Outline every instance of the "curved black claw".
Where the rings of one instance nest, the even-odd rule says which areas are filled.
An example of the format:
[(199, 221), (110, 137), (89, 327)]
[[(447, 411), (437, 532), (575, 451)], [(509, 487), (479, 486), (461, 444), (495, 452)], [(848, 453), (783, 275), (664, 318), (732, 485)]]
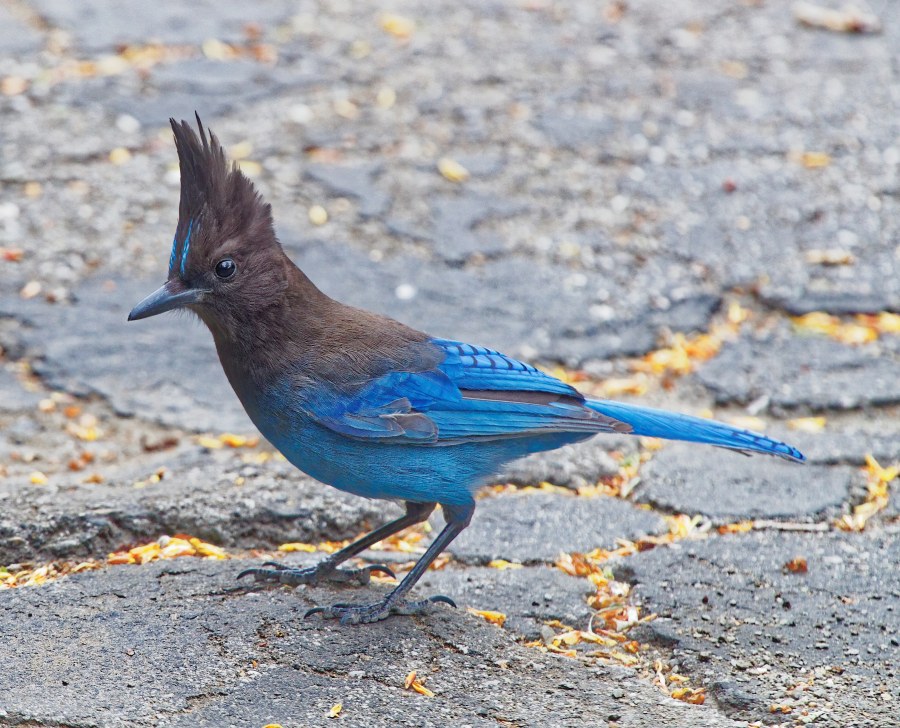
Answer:
[(255, 582), (263, 582), (297, 586), (303, 584), (317, 584), (320, 580), (338, 583), (355, 583), (359, 585), (369, 584), (372, 573), (382, 573), (396, 579), (394, 572), (388, 567), (382, 564), (372, 564), (356, 569), (341, 569), (321, 564), (316, 566), (299, 568), (272, 561), (264, 563), (261, 567), (248, 568), (238, 574), (237, 579), (252, 575)]
[(435, 603), (444, 603), (454, 608), (458, 608), (454, 600), (446, 596), (442, 595), (435, 595), (425, 600)]
[(320, 613), (325, 619), (338, 619), (342, 625), (372, 623), (383, 620), (392, 615), (414, 616), (429, 614), (434, 604), (444, 603), (456, 608), (455, 602), (448, 597), (441, 595), (436, 595), (423, 600), (409, 602), (401, 600), (392, 602), (390, 596), (385, 600), (376, 604), (362, 605), (340, 603), (325, 607), (315, 607), (307, 611), (304, 618)]

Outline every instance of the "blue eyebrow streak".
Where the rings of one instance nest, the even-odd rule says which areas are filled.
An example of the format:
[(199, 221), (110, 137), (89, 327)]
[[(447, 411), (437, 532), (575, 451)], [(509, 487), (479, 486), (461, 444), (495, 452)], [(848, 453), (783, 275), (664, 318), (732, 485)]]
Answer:
[(193, 219), (191, 219), (185, 241), (180, 264), (180, 273), (182, 278), (184, 278), (186, 261), (190, 246), (191, 232), (192, 234)]
[(177, 232), (173, 239), (172, 248), (170, 256), (169, 265), (169, 273), (171, 273), (174, 267), (176, 258), (177, 242)]

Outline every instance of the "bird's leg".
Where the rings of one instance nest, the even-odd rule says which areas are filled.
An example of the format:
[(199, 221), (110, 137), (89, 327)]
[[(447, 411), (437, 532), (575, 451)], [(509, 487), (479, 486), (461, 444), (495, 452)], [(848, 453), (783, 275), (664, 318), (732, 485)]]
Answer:
[(424, 554), (417, 562), (396, 588), (391, 591), (382, 601), (371, 605), (337, 604), (327, 607), (317, 607), (309, 610), (305, 616), (320, 613), (326, 618), (339, 618), (342, 624), (356, 624), (376, 622), (384, 619), (393, 614), (404, 615), (414, 615), (426, 613), (434, 603), (443, 602), (455, 607), (455, 603), (447, 597), (438, 595), (419, 601), (406, 601), (406, 595), (435, 559), (469, 523), (474, 512), (474, 504), (463, 506), (444, 506), (443, 510), (447, 525), (437, 536)]
[(315, 584), (321, 580), (341, 583), (354, 582), (361, 585), (368, 584), (372, 572), (382, 572), (394, 578), (392, 570), (383, 564), (372, 564), (356, 569), (337, 569), (340, 564), (380, 541), (412, 525), (426, 520), (435, 507), (435, 503), (418, 503), (407, 501), (405, 514), (362, 537), (324, 559), (314, 566), (302, 568), (298, 568), (277, 562), (265, 562), (262, 566), (244, 570), (238, 575), (238, 579), (251, 575), (256, 582), (268, 582), (296, 586), (302, 584)]

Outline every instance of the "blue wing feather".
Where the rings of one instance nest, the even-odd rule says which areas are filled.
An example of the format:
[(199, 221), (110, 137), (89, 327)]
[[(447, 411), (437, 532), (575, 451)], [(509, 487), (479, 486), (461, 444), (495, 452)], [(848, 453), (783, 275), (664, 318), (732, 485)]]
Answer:
[[(352, 397), (323, 396), (318, 398), (311, 412), (318, 421), (335, 431), (348, 436), (418, 444), (447, 444), (465, 441), (515, 437), (556, 432), (591, 433), (615, 430), (612, 420), (583, 406), (583, 397), (574, 388), (533, 367), (486, 348), (439, 339), (431, 341), (445, 353), (444, 360), (434, 369), (422, 372), (393, 371), (368, 383)], [(516, 401), (517, 393), (546, 393), (545, 401)], [(477, 392), (510, 392), (508, 399), (477, 399)], [(568, 401), (552, 401), (564, 396)]]
[(582, 399), (582, 395), (571, 386), (548, 374), (532, 366), (513, 359), (494, 350), (443, 339), (435, 339), (431, 342), (445, 351), (445, 360), (437, 367), (445, 373), (459, 389), (478, 390), (522, 391), (536, 391), (560, 394)]
[(551, 375), (490, 349), (443, 339), (434, 339), (426, 345), (439, 346), (445, 357), (434, 369), (423, 371), (392, 371), (362, 386), (352, 397), (321, 391), (310, 408), (314, 419), (336, 432), (356, 438), (419, 445), (446, 445), (464, 442), (517, 438), (540, 439), (550, 434), (567, 441), (575, 441), (599, 432), (617, 432), (705, 443), (747, 452), (760, 452), (799, 461), (805, 459), (799, 451), (774, 439), (714, 421), (618, 402), (585, 399), (578, 391)]

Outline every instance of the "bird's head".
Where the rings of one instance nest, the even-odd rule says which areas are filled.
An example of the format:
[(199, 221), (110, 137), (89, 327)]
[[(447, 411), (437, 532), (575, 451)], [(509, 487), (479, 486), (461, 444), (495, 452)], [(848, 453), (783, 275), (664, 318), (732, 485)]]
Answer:
[(227, 165), (224, 151), (215, 134), (206, 131), (197, 116), (198, 133), (188, 122), (171, 120), (180, 165), (181, 187), (178, 223), (172, 246), (166, 283), (134, 307), (127, 319), (137, 320), (172, 310), (186, 308), (196, 313), (212, 328), (227, 330), (251, 320), (261, 310), (273, 304), (287, 285), (284, 254), (274, 232), (270, 207), (236, 165)]

